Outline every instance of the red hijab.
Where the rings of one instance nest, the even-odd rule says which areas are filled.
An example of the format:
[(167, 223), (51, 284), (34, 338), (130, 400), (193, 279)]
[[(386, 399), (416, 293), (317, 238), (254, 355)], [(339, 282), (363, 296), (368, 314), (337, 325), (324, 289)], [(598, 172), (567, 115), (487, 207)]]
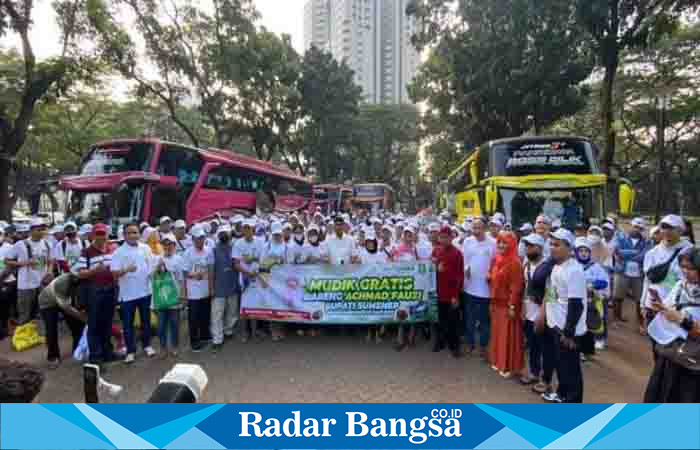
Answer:
[(517, 237), (511, 232), (501, 231), (497, 238), (497, 243), (506, 242), (506, 250), (502, 253), (497, 253), (493, 262), (493, 266), (497, 271), (505, 267), (506, 267), (514, 262), (519, 263), (520, 261), (517, 252)]

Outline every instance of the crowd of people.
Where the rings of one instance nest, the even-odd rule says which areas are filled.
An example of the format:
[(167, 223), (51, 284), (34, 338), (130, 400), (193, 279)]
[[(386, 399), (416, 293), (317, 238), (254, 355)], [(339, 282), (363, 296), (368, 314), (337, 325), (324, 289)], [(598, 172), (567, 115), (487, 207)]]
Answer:
[[(678, 216), (668, 215), (652, 228), (640, 217), (623, 226), (612, 216), (595, 225), (581, 223), (569, 230), (545, 215), (514, 230), (500, 212), (491, 217), (468, 217), (460, 224), (447, 214), (431, 218), (387, 214), (334, 214), (328, 218), (318, 212), (218, 218), (193, 224), (163, 216), (157, 225), (132, 223), (119, 228), (117, 240), (110, 240), (110, 229), (102, 223), (80, 225), (70, 222), (49, 229), (43, 220), (0, 227), (0, 338), (8, 337), (13, 330), (41, 317), (45, 333), (48, 365), (52, 370), (61, 364), (59, 324), (65, 320), (75, 349), (85, 331), (90, 362), (100, 364), (121, 360), (131, 364), (136, 358), (139, 339), (145, 357), (178, 357), (181, 320), (186, 320), (191, 352), (220, 351), (227, 338), (283, 340), (290, 333), (314, 336), (322, 332), (320, 328), (275, 322), (267, 323), (240, 315), (241, 292), (265, 279), (257, 276), (277, 264), (381, 264), (424, 261), (435, 264), (439, 315), (433, 329), (421, 323), (395, 326), (395, 349), (400, 352), (415, 345), (417, 336), (434, 337), (433, 352), (447, 348), (456, 359), (467, 354), (480, 356), (502, 377), (515, 379), (548, 402), (583, 402), (583, 362), (607, 348), (610, 328), (617, 322), (626, 322), (623, 305), (628, 299), (636, 304), (636, 320), (641, 335), (649, 335), (655, 364), (644, 399), (653, 402), (700, 401), (700, 372), (676, 357), (671, 346), (696, 339), (700, 333), (700, 251), (695, 248), (691, 225)], [(367, 341), (379, 341), (393, 331), (387, 326), (367, 326)], [(155, 280), (175, 287), (165, 295), (154, 295)], [(152, 345), (151, 314), (157, 315), (158, 350)]]

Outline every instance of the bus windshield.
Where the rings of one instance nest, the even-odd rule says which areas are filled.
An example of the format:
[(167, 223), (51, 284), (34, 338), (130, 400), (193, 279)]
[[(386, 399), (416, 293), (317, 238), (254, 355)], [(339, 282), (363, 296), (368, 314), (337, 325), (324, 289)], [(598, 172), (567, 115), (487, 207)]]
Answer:
[(534, 224), (536, 217), (541, 214), (546, 215), (553, 219), (560, 219), (564, 227), (573, 229), (577, 223), (586, 222), (593, 218), (602, 218), (603, 188), (601, 187), (570, 190), (527, 190), (499, 189), (498, 210), (504, 213), (507, 221), (511, 223), (515, 229), (525, 223)]
[(125, 187), (115, 192), (93, 192), (69, 191), (67, 201), (67, 217), (79, 224), (102, 222), (111, 225), (125, 224), (134, 221), (140, 220), (143, 203), (144, 186)]
[(98, 175), (121, 172), (134, 171), (148, 171), (153, 151), (153, 144), (142, 142), (137, 143), (123, 143), (107, 144), (102, 147), (97, 147), (90, 152), (84, 161), (80, 174), (83, 175)]
[(491, 150), (491, 157), (493, 161), (494, 176), (519, 176), (536, 175), (569, 174), (581, 175), (598, 173), (592, 146), (588, 142), (580, 140), (552, 140), (530, 141), (496, 144)]

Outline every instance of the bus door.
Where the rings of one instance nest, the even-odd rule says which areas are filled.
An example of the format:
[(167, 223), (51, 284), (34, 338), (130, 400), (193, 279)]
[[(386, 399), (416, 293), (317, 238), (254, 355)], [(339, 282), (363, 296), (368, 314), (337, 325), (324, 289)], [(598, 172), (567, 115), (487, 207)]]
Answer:
[(463, 221), (467, 216), (476, 216), (481, 214), (481, 207), (478, 194), (475, 190), (470, 190), (455, 194), (455, 212), (457, 213), (459, 221)]
[(159, 183), (150, 185), (147, 194), (150, 198), (150, 213), (148, 216), (148, 223), (157, 224), (160, 218), (166, 216), (173, 218), (175, 220), (184, 218), (186, 212), (187, 192), (183, 187), (174, 177), (169, 180), (165, 179), (171, 177), (161, 177), (164, 179)]

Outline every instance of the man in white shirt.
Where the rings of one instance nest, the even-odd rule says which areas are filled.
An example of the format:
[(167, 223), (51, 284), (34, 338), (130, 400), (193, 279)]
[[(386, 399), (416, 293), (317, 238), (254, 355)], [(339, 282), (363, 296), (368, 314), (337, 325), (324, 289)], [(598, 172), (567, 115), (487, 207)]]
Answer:
[(356, 247), (354, 239), (345, 233), (346, 225), (345, 218), (341, 215), (337, 215), (334, 221), (334, 235), (328, 237), (325, 242), (325, 248), (326, 252), (322, 257), (323, 262), (335, 265), (353, 264), (356, 259)]
[(60, 273), (67, 273), (71, 271), (73, 266), (77, 263), (83, 250), (87, 248), (87, 244), (79, 239), (77, 233), (77, 228), (76, 224), (72, 222), (67, 222), (63, 228), (65, 237), (53, 248), (53, 258), (57, 265)]
[(549, 402), (581, 403), (583, 399), (583, 381), (580, 354), (580, 341), (587, 331), (586, 322), (587, 288), (583, 267), (571, 256), (575, 241), (574, 233), (562, 228), (551, 234), (550, 251), (555, 264), (550, 277), (550, 282), (545, 295), (546, 326), (554, 332), (553, 359), (559, 383), (557, 393), (547, 392), (542, 397)]
[(174, 232), (176, 239), (176, 253), (181, 256), (186, 250), (192, 246), (192, 242), (191, 238), (187, 234), (187, 226), (185, 220), (177, 220), (174, 225)]
[(480, 351), (482, 357), (486, 357), (490, 334), (490, 315), (489, 311), (490, 295), (490, 290), (487, 278), (490, 267), (496, 251), (496, 241), (486, 234), (486, 224), (484, 218), (475, 218), (472, 224), (472, 236), (464, 241), (462, 252), (465, 266), (465, 275), (464, 290), (466, 295), (464, 312), (465, 322), (465, 339), (468, 353), (472, 352), (476, 346), (475, 334), (478, 326)]
[(543, 257), (546, 261), (550, 256), (549, 241), (550, 236), (549, 235), (551, 227), (551, 219), (545, 215), (541, 215), (536, 218), (534, 228), (534, 232), (539, 235), (544, 239), (545, 243), (543, 250)]
[[(200, 225), (195, 225), (191, 231), (194, 245), (185, 252), (182, 258), (185, 281), (185, 288), (189, 315), (188, 319), (191, 347), (193, 352), (200, 352), (208, 341), (210, 333), (209, 329), (211, 321), (211, 290), (214, 281), (212, 269), (213, 263), (212, 250), (205, 243), (207, 236), (205, 229)], [(216, 342), (216, 350), (223, 341), (223, 326), (222, 328), (221, 342)]]
[(30, 237), (15, 243), (11, 251), (6, 252), (5, 263), (9, 268), (17, 268), (17, 302), (18, 324), (23, 325), (32, 320), (40, 290), (52, 281), (53, 263), (51, 256), (51, 250), (48, 241), (44, 238), (47, 228), (42, 219), (34, 219), (30, 226)]
[(140, 234), (138, 224), (134, 223), (128, 225), (125, 229), (125, 243), (116, 250), (111, 259), (111, 270), (115, 280), (118, 280), (119, 290), (120, 313), (123, 325), (125, 341), (127, 349), (126, 363), (132, 363), (135, 359), (136, 348), (134, 322), (135, 312), (138, 310), (142, 330), (142, 345), (147, 356), (152, 358), (156, 353), (150, 344), (151, 338), (150, 309), (151, 297), (151, 275), (156, 261), (151, 252), (150, 247), (139, 240)]
[[(242, 231), (243, 237), (235, 242), (232, 251), (232, 256), (235, 270), (240, 273), (240, 284), (242, 293), (251, 285), (255, 285), (258, 274), (260, 262), (262, 255), (262, 244), (255, 238), (254, 233), (256, 224), (254, 219), (249, 219), (243, 222)], [(257, 333), (257, 321), (253, 319), (249, 319), (241, 317), (240, 322), (241, 340), (244, 344), (251, 337), (255, 337)]]

